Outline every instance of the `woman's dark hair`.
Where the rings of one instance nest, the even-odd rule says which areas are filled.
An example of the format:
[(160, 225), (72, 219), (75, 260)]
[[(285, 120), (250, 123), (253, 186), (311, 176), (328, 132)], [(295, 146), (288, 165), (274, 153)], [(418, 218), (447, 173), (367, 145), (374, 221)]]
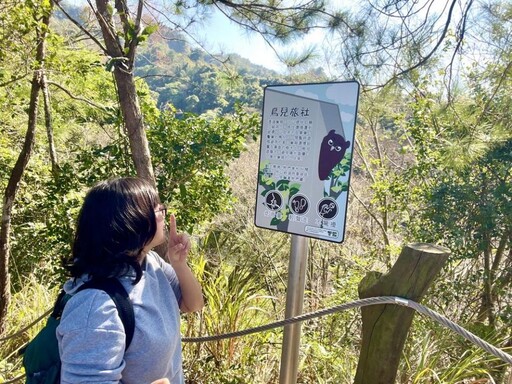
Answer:
[(98, 183), (87, 193), (78, 217), (72, 252), (71, 264), (66, 267), (74, 278), (87, 274), (93, 279), (102, 279), (126, 275), (132, 266), (136, 273), (134, 285), (142, 278), (142, 271), (139, 260), (143, 248), (152, 240), (156, 233), (156, 217), (154, 209), (160, 203), (157, 191), (150, 183), (142, 179), (130, 177), (112, 179)]

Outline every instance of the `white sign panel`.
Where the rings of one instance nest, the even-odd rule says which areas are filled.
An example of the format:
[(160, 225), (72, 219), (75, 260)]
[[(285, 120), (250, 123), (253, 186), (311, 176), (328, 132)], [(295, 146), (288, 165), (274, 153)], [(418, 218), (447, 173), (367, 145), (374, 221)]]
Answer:
[(344, 240), (345, 224), (354, 140), (359, 90), (359, 83), (353, 82), (269, 86), (265, 88), (261, 136), (255, 223), (259, 227), (340, 243)]

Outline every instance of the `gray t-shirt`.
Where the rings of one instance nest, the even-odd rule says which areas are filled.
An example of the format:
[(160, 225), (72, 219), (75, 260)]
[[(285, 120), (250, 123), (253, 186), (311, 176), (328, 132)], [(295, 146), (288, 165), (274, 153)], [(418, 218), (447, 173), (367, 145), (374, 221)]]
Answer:
[[(181, 292), (176, 274), (170, 265), (162, 260), (156, 253), (150, 251), (143, 266), (143, 277), (137, 284), (133, 285), (133, 277), (127, 276), (119, 279), (128, 293), (134, 309), (135, 319), (135, 329), (132, 342), (125, 353), (125, 331), (114, 303), (106, 292), (100, 290), (88, 289), (78, 292), (67, 303), (63, 312), (60, 324), (57, 329), (57, 336), (62, 364), (61, 383), (96, 383), (148, 384), (160, 378), (168, 378), (172, 384), (182, 384), (184, 380), (182, 366), (179, 303), (181, 299)], [(76, 281), (70, 280), (63, 286), (66, 292), (72, 294), (88, 279), (84, 277)]]

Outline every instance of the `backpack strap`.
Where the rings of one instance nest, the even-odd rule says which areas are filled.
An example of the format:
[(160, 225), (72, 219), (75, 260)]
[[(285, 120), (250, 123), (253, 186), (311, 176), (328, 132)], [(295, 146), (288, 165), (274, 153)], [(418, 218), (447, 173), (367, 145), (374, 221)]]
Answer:
[(127, 350), (132, 341), (135, 327), (135, 322), (133, 306), (125, 289), (118, 279), (114, 278), (99, 280), (90, 280), (78, 288), (77, 292), (86, 289), (97, 289), (105, 291), (109, 295), (116, 305), (119, 315), (124, 327), (126, 336), (126, 342), (125, 351)]
[(53, 310), (50, 316), (56, 319), (60, 319), (61, 316), (65, 305), (71, 296), (72, 295), (66, 294), (65, 290), (61, 290), (56, 300), (54, 305)]

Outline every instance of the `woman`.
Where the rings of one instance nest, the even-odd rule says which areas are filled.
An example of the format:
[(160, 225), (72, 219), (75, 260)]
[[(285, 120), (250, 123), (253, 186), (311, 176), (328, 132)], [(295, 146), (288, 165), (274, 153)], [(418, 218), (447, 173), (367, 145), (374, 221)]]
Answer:
[[(86, 196), (78, 218), (72, 253), (72, 261), (68, 267), (72, 278), (63, 286), (66, 292), (73, 295), (64, 308), (57, 334), (62, 365), (61, 370), (61, 383), (125, 383), (148, 384), (155, 382), (183, 383), (180, 330), (180, 310), (184, 312), (199, 311), (204, 305), (201, 287), (186, 263), (191, 241), (186, 235), (177, 233), (175, 217), (170, 215), (167, 262), (162, 259), (151, 249), (165, 241), (165, 224), (166, 208), (161, 204), (156, 189), (142, 179), (127, 177), (101, 182), (91, 189)], [(85, 282), (91, 279), (103, 279), (116, 277), (125, 288), (133, 305), (135, 320), (135, 329), (131, 343), (125, 352), (125, 331), (114, 303), (105, 291), (94, 289), (77, 290)]]

